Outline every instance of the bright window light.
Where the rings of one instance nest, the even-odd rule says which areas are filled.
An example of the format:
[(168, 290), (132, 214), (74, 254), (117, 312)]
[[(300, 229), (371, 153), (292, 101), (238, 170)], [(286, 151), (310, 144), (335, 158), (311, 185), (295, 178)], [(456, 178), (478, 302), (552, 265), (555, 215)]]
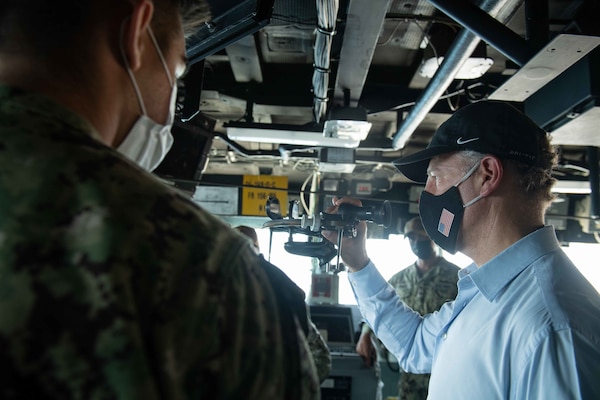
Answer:
[[(377, 239), (369, 239), (366, 244), (369, 255), (385, 279), (389, 279), (392, 275), (415, 262), (416, 256), (412, 253), (408, 240), (401, 235), (390, 235), (389, 240)], [(288, 239), (288, 233), (278, 232), (273, 235), (273, 245), (271, 253), (271, 262), (278, 267), (308, 295), (310, 291), (312, 268), (312, 261), (310, 257), (299, 256), (288, 253), (284, 250), (284, 244)], [(600, 259), (600, 244), (588, 243), (572, 243), (567, 247), (562, 248), (590, 283), (600, 292), (600, 268), (595, 261)], [(351, 305), (356, 304), (347, 276), (347, 272), (341, 272), (339, 282), (339, 303)], [(445, 258), (463, 269), (472, 262), (469, 258), (460, 253), (453, 255), (444, 252)], [(269, 229), (257, 229), (260, 245), (265, 258), (268, 258), (269, 236)], [(293, 240), (307, 240), (302, 234)]]
[(594, 287), (600, 293), (600, 267), (597, 262), (600, 258), (600, 243), (570, 243), (568, 247), (563, 247), (563, 249), (568, 256), (578, 268), (585, 277)]

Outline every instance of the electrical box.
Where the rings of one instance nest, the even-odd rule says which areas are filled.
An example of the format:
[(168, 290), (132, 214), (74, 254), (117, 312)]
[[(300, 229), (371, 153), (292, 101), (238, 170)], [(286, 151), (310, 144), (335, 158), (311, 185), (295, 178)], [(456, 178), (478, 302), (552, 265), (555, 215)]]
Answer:
[(313, 274), (312, 279), (310, 292), (308, 299), (309, 304), (338, 304), (339, 298), (339, 276), (331, 274)]
[(328, 147), (320, 149), (319, 153), (319, 164), (318, 168), (320, 172), (345, 173), (352, 173), (355, 167), (355, 153), (354, 149), (344, 148), (335, 148)]

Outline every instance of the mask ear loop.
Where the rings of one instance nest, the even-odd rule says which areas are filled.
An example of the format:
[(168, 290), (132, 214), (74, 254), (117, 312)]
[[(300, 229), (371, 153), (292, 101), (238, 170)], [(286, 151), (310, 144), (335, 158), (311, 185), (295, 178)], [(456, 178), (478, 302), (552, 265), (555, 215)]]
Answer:
[(161, 62), (166, 74), (170, 85), (173, 87), (174, 83), (170, 73), (165, 59), (160, 48), (153, 32), (150, 26), (148, 28), (148, 32), (151, 39), (154, 45)]
[[(121, 53), (126, 69), (131, 81), (138, 100), (139, 105), (143, 115), (147, 116), (147, 114), (144, 103), (142, 98), (141, 93), (136, 80), (132, 71), (124, 50), (123, 41), (123, 32), (125, 20), (126, 22), (129, 17), (122, 22), (120, 30), (120, 40), (119, 45)], [(170, 82), (170, 76), (169, 79)]]
[[(477, 163), (473, 165), (465, 175), (460, 179), (458, 183), (453, 186), (457, 187), (471, 176), (479, 166), (480, 165), (480, 161), (477, 162)], [(484, 196), (480, 195), (470, 201), (464, 204), (462, 208), (466, 208), (479, 200)]]

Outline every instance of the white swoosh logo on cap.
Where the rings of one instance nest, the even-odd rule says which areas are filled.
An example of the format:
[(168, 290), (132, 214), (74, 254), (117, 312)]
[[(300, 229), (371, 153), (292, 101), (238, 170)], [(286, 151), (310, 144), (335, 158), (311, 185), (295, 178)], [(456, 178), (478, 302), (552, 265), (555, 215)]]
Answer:
[(479, 140), (479, 137), (465, 140), (463, 140), (462, 137), (458, 138), (456, 142), (458, 145), (462, 145), (473, 141)]

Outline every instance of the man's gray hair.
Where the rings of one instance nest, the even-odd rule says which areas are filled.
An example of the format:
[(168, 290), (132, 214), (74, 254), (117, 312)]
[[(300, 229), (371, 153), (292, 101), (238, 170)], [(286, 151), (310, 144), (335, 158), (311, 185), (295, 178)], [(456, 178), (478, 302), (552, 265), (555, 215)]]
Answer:
[[(552, 172), (557, 163), (557, 154), (555, 149), (548, 141), (541, 144), (541, 152), (542, 164), (539, 166), (532, 166), (518, 161), (507, 159), (501, 160), (505, 168), (512, 168), (518, 176), (517, 181), (523, 193), (535, 201), (541, 201), (549, 204), (555, 197), (551, 190), (556, 180), (552, 174)], [(481, 161), (486, 155), (472, 150), (469, 150), (458, 153), (464, 162), (465, 173), (476, 163)]]

